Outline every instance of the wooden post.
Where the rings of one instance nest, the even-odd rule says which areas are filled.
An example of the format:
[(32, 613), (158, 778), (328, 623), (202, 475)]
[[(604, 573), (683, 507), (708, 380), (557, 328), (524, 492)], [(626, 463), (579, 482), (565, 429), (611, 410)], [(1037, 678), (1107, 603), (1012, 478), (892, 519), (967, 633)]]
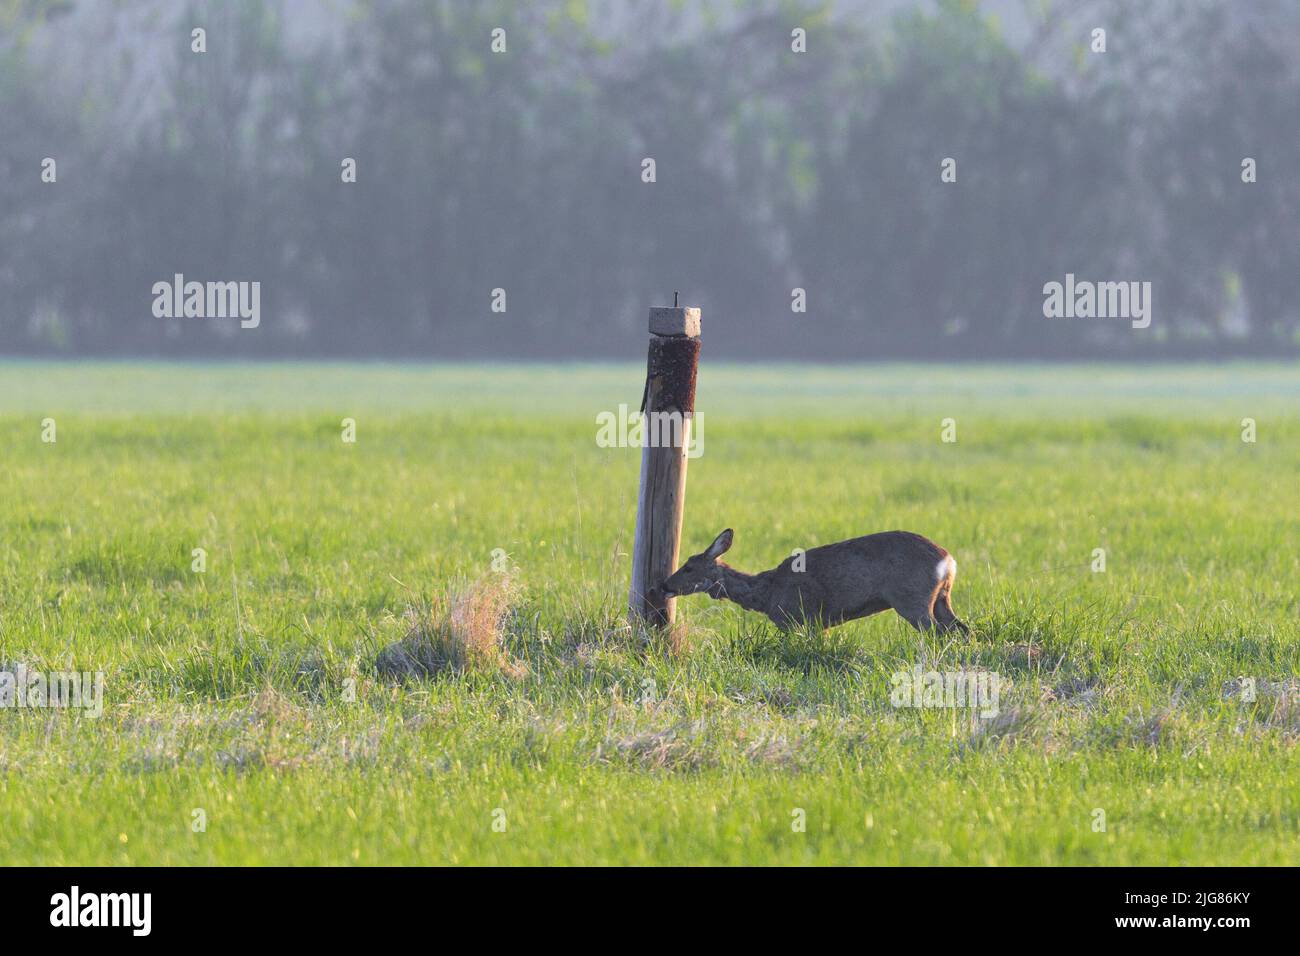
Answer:
[(649, 343), (646, 384), (642, 404), (642, 456), (629, 603), (632, 620), (654, 625), (672, 625), (675, 613), (675, 600), (662, 595), (657, 588), (677, 568), (683, 513), (689, 443), (700, 345), (700, 309), (677, 307), (669, 308), (651, 308), (649, 316)]

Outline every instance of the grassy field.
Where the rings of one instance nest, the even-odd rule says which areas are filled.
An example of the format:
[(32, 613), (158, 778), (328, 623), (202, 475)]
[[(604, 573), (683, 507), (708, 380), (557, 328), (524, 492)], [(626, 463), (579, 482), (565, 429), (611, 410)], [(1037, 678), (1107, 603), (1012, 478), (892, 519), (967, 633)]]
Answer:
[[(0, 860), (7, 864), (464, 863), (1300, 864), (1300, 370), (1275, 364), (1207, 367), (739, 367), (710, 364), (706, 348), (700, 386), (704, 454), (691, 462), (684, 547), (696, 552), (728, 525), (737, 531), (729, 562), (756, 571), (800, 549), (872, 531), (905, 527), (943, 543), (961, 563), (953, 604), (974, 631), (968, 640), (919, 635), (890, 612), (823, 633), (780, 634), (757, 615), (699, 596), (678, 602), (683, 626), (671, 637), (647, 640), (623, 627), (639, 451), (596, 446), (596, 413), (639, 403), (642, 370), (633, 366), (489, 367), (0, 363), (0, 666), (105, 672), (103, 716), (48, 709), (0, 709)], [(500, 659), (402, 683), (376, 670), (377, 657), (451, 595), (513, 582)], [(917, 666), (941, 672), (983, 667), (1003, 680), (998, 716), (891, 706), (892, 674)], [(1255, 419), (1258, 441), (1242, 442), (1242, 418)], [(342, 441), (342, 419), (355, 419), (356, 443)], [(956, 442), (941, 441), (942, 419), (955, 420)]]

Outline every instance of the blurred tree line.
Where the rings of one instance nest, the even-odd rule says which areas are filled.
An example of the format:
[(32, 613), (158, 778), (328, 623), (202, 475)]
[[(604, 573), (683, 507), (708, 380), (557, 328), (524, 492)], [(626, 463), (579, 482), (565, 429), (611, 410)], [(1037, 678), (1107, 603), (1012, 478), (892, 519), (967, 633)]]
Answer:
[[(0, 0), (0, 352), (11, 354), (636, 357), (643, 346), (646, 308), (680, 293), (704, 311), (706, 346), (714, 356), (816, 359), (1274, 355), (1300, 352), (1300, 0), (1026, 0), (1023, 36), (1012, 43), (998, 18), (971, 0), (919, 2), (873, 18), (823, 2), (760, 0), (739, 3), (548, 0), (343, 0), (315, 7), (309, 32), (299, 29), (302, 5), (283, 0), (206, 2)], [(1042, 286), (1069, 273), (1095, 281), (1151, 280), (1154, 323), (1140, 332), (1124, 321), (1044, 319)], [(260, 281), (263, 319), (255, 332), (228, 321), (154, 318), (151, 287), (179, 272), (188, 279)], [(206, 29), (207, 53), (190, 52), (193, 27)], [(1093, 27), (1107, 29), (1107, 52), (1091, 51)], [(43, 158), (57, 160), (57, 183), (41, 182)], [(357, 182), (342, 183), (343, 158), (356, 159)], [(941, 162), (956, 159), (956, 183), (941, 182)], [(793, 28), (806, 30), (807, 53), (791, 50)], [(807, 312), (792, 311), (793, 289), (806, 289)], [(655, 159), (656, 182), (642, 182), (643, 158)], [(1255, 159), (1257, 182), (1242, 182), (1244, 158)], [(496, 28), (505, 29), (506, 53), (489, 49)], [(506, 312), (492, 312), (493, 289), (505, 289)]]

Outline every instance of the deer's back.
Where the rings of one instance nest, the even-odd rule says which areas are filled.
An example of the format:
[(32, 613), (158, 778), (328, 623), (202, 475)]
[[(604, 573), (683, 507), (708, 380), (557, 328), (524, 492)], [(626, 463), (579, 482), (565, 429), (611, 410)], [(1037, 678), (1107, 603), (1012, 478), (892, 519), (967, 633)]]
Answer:
[(817, 616), (829, 623), (852, 619), (891, 608), (915, 593), (934, 588), (939, 581), (938, 566), (949, 555), (947, 551), (923, 536), (902, 530), (877, 533), (811, 549), (802, 555), (804, 571), (794, 570), (800, 556), (792, 556), (770, 572), (773, 617), (783, 615), (796, 621)]

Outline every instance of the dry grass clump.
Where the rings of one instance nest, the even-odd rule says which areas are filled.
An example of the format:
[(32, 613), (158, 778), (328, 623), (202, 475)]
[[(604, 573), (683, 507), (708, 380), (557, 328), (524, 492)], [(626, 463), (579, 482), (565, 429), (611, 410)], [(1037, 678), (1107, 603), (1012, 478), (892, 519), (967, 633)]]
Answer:
[(1037, 665), (1041, 657), (1041, 646), (1029, 643), (1017, 643), (1010, 645), (1006, 652), (1008, 661), (1016, 666), (1029, 667)]
[(515, 680), (527, 674), (526, 665), (510, 656), (504, 649), (505, 630), (516, 595), (516, 589), (507, 574), (491, 574), (443, 596), (436, 596), (428, 607), (408, 609), (409, 631), (404, 639), (380, 651), (375, 665), (381, 675), (400, 678), (423, 678), (443, 672), (501, 674)]
[(1092, 708), (1098, 703), (1100, 691), (1100, 679), (1096, 677), (1080, 677), (1066, 680), (1053, 686), (1045, 686), (1042, 691), (1041, 699), (1043, 703), (1051, 703)]
[(996, 747), (1015, 744), (1023, 740), (1039, 721), (1040, 715), (1026, 703), (1013, 703), (999, 706), (997, 713), (987, 717), (972, 716), (970, 723), (970, 734), (965, 746), (975, 749), (991, 746)]
[(716, 757), (700, 744), (704, 727), (703, 723), (686, 721), (664, 729), (645, 731), (618, 738), (609, 738), (597, 746), (596, 760), (602, 762), (618, 760), (652, 770), (683, 771), (699, 770), (713, 763)]
[(1237, 698), (1247, 702), (1261, 698), (1276, 700), (1284, 704), (1300, 703), (1300, 679), (1291, 678), (1273, 682), (1266, 679), (1255, 679), (1239, 677), (1223, 684), (1223, 699)]
[(595, 760), (600, 763), (618, 763), (635, 768), (676, 773), (697, 771), (723, 765), (729, 757), (742, 759), (749, 763), (796, 769), (802, 741), (791, 739), (768, 726), (717, 728), (710, 729), (704, 720), (682, 720), (668, 727), (640, 731), (621, 736), (609, 735), (596, 747)]
[(622, 623), (605, 631), (605, 639), (620, 641), (645, 651), (671, 659), (687, 657), (708, 631), (702, 631), (677, 618), (671, 626), (656, 626), (641, 622), (633, 624)]
[(1300, 736), (1300, 679), (1288, 678), (1277, 681), (1261, 679), (1238, 678), (1223, 685), (1223, 696), (1225, 700), (1237, 700), (1245, 706), (1254, 708), (1255, 718), (1261, 725), (1269, 729), (1278, 730), (1290, 737)]
[(696, 629), (687, 625), (682, 619), (678, 618), (671, 626), (664, 628), (640, 628), (641, 637), (645, 648), (671, 659), (681, 658), (689, 655), (699, 640), (701, 635)]

